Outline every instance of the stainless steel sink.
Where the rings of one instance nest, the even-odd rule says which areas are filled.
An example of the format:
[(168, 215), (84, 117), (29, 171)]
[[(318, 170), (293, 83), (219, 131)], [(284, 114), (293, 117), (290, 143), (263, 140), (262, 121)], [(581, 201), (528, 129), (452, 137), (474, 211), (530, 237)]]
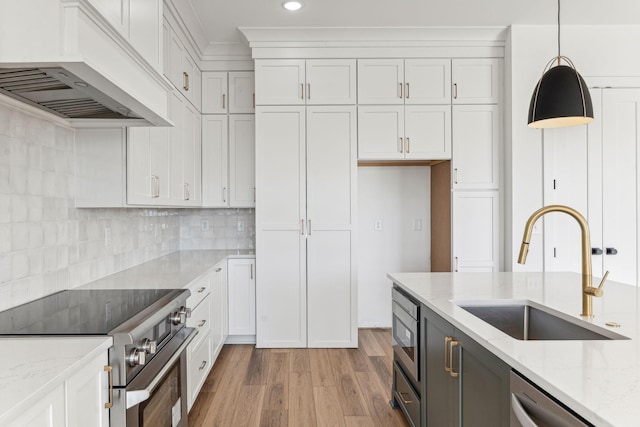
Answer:
[(461, 302), (453, 302), (463, 309), (512, 337), (521, 340), (607, 340), (628, 339), (628, 338), (598, 326), (570, 317), (541, 305), (526, 301), (499, 300), (499, 302), (491, 301)]

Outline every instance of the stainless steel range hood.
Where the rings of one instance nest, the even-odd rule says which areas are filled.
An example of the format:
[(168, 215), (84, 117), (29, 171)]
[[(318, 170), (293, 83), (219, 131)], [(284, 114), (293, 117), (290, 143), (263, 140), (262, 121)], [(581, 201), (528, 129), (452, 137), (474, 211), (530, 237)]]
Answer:
[(129, 109), (93, 87), (67, 70), (60, 68), (0, 68), (0, 92), (12, 97), (44, 109), (65, 119), (143, 119)]

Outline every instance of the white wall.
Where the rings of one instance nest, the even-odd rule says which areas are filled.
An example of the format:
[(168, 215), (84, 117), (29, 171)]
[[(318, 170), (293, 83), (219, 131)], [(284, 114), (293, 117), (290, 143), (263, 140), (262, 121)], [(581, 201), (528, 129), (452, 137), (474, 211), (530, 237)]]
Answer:
[[(511, 27), (509, 54), (511, 74), (507, 94), (511, 108), (506, 111), (507, 129), (511, 129), (505, 141), (510, 146), (506, 152), (509, 157), (506, 161), (507, 195), (507, 212), (512, 222), (506, 233), (505, 269), (516, 271), (539, 271), (543, 269), (542, 233), (533, 236), (526, 265), (522, 266), (516, 263), (517, 251), (520, 245), (524, 225), (529, 215), (543, 205), (543, 158), (542, 145), (543, 131), (527, 128), (527, 114), (532, 93), (546, 63), (557, 54), (557, 26), (533, 26), (515, 25)], [(637, 43), (640, 38), (640, 26), (572, 26), (562, 25), (561, 53), (571, 58), (588, 85), (608, 85), (613, 86), (638, 85), (640, 81), (640, 55), (636, 55)]]
[[(391, 327), (391, 281), (385, 276), (389, 272), (430, 271), (430, 168), (425, 166), (420, 167), (359, 167), (358, 172), (358, 200), (359, 220), (358, 249), (359, 253), (358, 270), (358, 322), (360, 327)], [(422, 221), (422, 231), (416, 231), (414, 225), (416, 219)], [(382, 230), (376, 232), (375, 228), (375, 220), (382, 220)]]

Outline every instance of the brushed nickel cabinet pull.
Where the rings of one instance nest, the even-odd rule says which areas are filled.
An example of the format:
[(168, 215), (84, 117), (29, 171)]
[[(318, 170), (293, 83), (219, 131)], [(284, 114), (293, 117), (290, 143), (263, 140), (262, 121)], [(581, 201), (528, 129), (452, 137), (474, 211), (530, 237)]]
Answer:
[(449, 348), (450, 346), (449, 353), (449, 366), (450, 370), (449, 372), (451, 377), (455, 378), (459, 376), (459, 373), (454, 370), (453, 365), (453, 348), (458, 346), (461, 344), (457, 341), (453, 340), (449, 342)]
[(152, 193), (151, 197), (154, 198), (158, 198), (159, 196), (159, 176), (153, 175), (151, 176), (152, 182)]
[(226, 94), (222, 94), (222, 109), (225, 109), (226, 107)]
[(109, 380), (108, 379), (109, 393), (109, 400), (104, 406), (105, 409), (109, 409), (112, 408), (113, 404), (113, 370), (111, 366), (107, 365), (104, 366), (104, 372), (108, 372), (108, 376)]
[(254, 280), (254, 265), (252, 264), (250, 264), (250, 279)]
[(410, 153), (410, 138), (408, 137), (406, 137), (406, 141), (407, 145), (406, 153)]
[(255, 204), (256, 200), (256, 189), (254, 186), (253, 191), (253, 201)]
[(189, 188), (189, 183), (185, 183), (183, 184), (184, 190), (184, 200), (187, 201), (190, 199)]
[(312, 234), (312, 224), (310, 218), (308, 221), (308, 235), (311, 236)]
[(399, 144), (400, 146), (400, 153), (404, 153), (404, 141), (403, 137), (401, 137), (399, 138), (400, 144)]
[(219, 267), (215, 269), (215, 272), (220, 272), (222, 269), (222, 267)]
[(198, 369), (201, 370), (203, 370), (205, 367), (207, 363), (207, 361), (203, 361), (199, 367)]
[(301, 235), (304, 235), (305, 233), (305, 227), (304, 223), (305, 225), (304, 219), (301, 219)]
[(457, 83), (454, 83), (454, 99), (457, 99), (458, 95), (458, 90)]
[(458, 169), (456, 168), (454, 168), (454, 184), (458, 184)]
[(257, 107), (256, 106), (256, 97), (254, 92), (253, 94), (253, 108)]
[(227, 195), (226, 197), (227, 188), (225, 187), (223, 187), (223, 203), (226, 203), (226, 199)]
[(410, 97), (410, 87), (408, 81), (406, 84), (405, 96), (408, 100)]
[(206, 320), (202, 320), (198, 325), (198, 327), (203, 327), (206, 323), (207, 321)]
[[(201, 293), (205, 291), (206, 289), (206, 287), (201, 287), (196, 291), (199, 293)], [(216, 271), (218, 271), (217, 269)]]
[(401, 83), (399, 83), (399, 98), (403, 98), (403, 84)]
[(183, 72), (183, 88), (186, 92), (187, 91), (189, 90), (189, 76), (187, 72)]
[(460, 258), (456, 257), (454, 258), (455, 262), (454, 272), (458, 272), (459, 268), (459, 259)]
[(311, 91), (310, 88), (310, 83), (307, 83), (307, 99), (308, 99), (312, 98), (310, 96)]
[(300, 84), (301, 90), (301, 99), (305, 100), (304, 99), (304, 83), (302, 83)]

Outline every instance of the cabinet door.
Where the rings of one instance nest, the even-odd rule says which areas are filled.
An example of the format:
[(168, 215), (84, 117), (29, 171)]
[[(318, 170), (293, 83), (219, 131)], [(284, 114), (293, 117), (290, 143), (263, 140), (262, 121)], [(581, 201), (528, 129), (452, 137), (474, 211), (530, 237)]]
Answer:
[(227, 261), (225, 260), (215, 266), (211, 278), (211, 296), (212, 312), (211, 316), (212, 362), (213, 363), (220, 352), (224, 344), (228, 334), (228, 311), (227, 288)]
[(255, 207), (255, 119), (254, 115), (229, 115), (229, 122), (229, 205), (232, 207)]
[(227, 91), (227, 72), (204, 72), (202, 75), (202, 114), (221, 113), (226, 113), (228, 110), (230, 100)]
[(404, 74), (405, 84), (405, 104), (451, 104), (451, 62), (447, 59), (407, 59), (404, 64), (405, 68)]
[(208, 207), (228, 207), (228, 144), (228, 132), (227, 115), (204, 115), (203, 120), (202, 133), (203, 137), (202, 144), (202, 205)]
[(258, 274), (257, 279), (257, 331), (256, 339), (258, 347), (306, 347), (307, 340), (306, 333), (306, 245), (303, 226), (306, 220), (305, 213), (305, 111), (304, 107), (258, 107), (256, 109), (256, 182), (257, 188), (256, 217), (256, 257)]
[(496, 105), (469, 105), (467, 106), (453, 106), (453, 129), (452, 133), (453, 147), (452, 159), (453, 171), (453, 189), (499, 189), (499, 150), (501, 145), (500, 114), (500, 108)]
[(389, 159), (404, 159), (404, 135), (405, 131), (404, 126), (404, 106), (358, 106), (358, 158), (362, 160)]
[(495, 427), (508, 427), (510, 423), (510, 367), (501, 360), (465, 334), (456, 329), (455, 334), (456, 339), (459, 343), (460, 353), (460, 393), (461, 425), (471, 427), (481, 425)]
[(184, 154), (186, 115), (186, 100), (178, 91), (173, 91), (171, 95), (169, 107), (170, 119), (174, 122), (175, 126), (169, 129), (169, 200), (168, 204), (175, 206), (181, 206), (185, 204), (184, 195), (185, 195), (184, 176)]
[(306, 60), (306, 103), (309, 105), (329, 105), (356, 104), (356, 60), (343, 59), (345, 60)]
[(190, 410), (207, 378), (207, 376), (213, 366), (211, 336), (206, 336), (202, 341), (192, 342), (187, 349), (187, 388), (188, 392), (187, 399), (187, 404), (188, 410)]
[(500, 220), (498, 191), (471, 191), (463, 192), (454, 190), (452, 198), (453, 210), (452, 216), (453, 252), (453, 271), (480, 272), (492, 272), (499, 271), (499, 226)]
[(255, 335), (256, 331), (256, 307), (255, 303), (256, 299), (255, 288), (255, 259), (229, 259), (227, 263), (229, 315), (229, 335)]
[[(163, 176), (158, 164), (161, 160), (162, 152), (162, 139), (151, 140), (151, 128), (132, 127), (127, 130), (127, 203), (133, 205), (155, 205), (160, 204), (160, 196), (167, 197), (166, 189), (162, 192), (161, 185), (168, 185), (168, 178), (165, 171)], [(166, 160), (167, 152), (163, 152)]]
[(79, 370), (65, 384), (66, 392), (67, 414), (67, 427), (82, 427), (86, 426), (109, 427), (109, 409), (105, 409), (105, 405), (109, 400), (109, 386), (108, 373), (103, 369), (108, 363), (107, 353), (104, 353)]
[(405, 157), (408, 159), (425, 159), (430, 160), (451, 158), (451, 107), (448, 105), (422, 105), (420, 106), (405, 106)]
[(177, 89), (182, 90), (183, 80), (183, 67), (182, 63), (184, 54), (183, 50), (183, 46), (175, 31), (174, 31), (165, 20), (164, 25), (165, 54), (164, 57), (164, 74), (173, 84)]
[(129, 25), (130, 29), (129, 34), (129, 38), (132, 45), (153, 67), (160, 71), (162, 65), (160, 61), (162, 57), (161, 50), (163, 45), (160, 43), (162, 39), (162, 25), (163, 19), (162, 2), (158, 0), (129, 0)]
[(229, 72), (228, 77), (229, 96), (228, 103), (228, 113), (251, 114), (255, 112), (255, 74), (251, 71), (245, 72)]
[(66, 427), (65, 412), (65, 396), (64, 385), (60, 384), (54, 390), (23, 412), (17, 417), (4, 426), (9, 427), (29, 427), (33, 426), (44, 427)]
[(453, 94), (452, 103), (457, 104), (496, 104), (500, 102), (502, 87), (502, 72), (503, 62), (501, 59), (479, 58), (474, 59), (452, 59), (452, 72)]
[(404, 104), (404, 60), (400, 59), (360, 59), (357, 64), (358, 76), (358, 104)]
[(421, 307), (424, 336), (424, 353), (422, 357), (426, 361), (424, 381), (426, 382), (426, 397), (423, 395), (423, 409), (422, 418), (428, 426), (452, 426), (459, 425), (456, 421), (458, 417), (457, 394), (458, 382), (444, 369), (449, 366), (448, 353), (444, 350), (447, 343), (447, 338), (454, 338), (454, 327), (424, 305)]
[(189, 206), (201, 206), (201, 159), (201, 116), (197, 110), (190, 104), (186, 102), (185, 117), (185, 125), (183, 153), (183, 164), (184, 186), (183, 191), (185, 204)]
[(200, 91), (200, 87), (197, 81), (201, 76), (194, 61), (191, 57), (187, 50), (183, 47), (182, 70), (182, 85), (179, 87), (180, 91), (191, 103), (196, 104), (196, 91)]
[(300, 105), (305, 104), (305, 60), (255, 60), (255, 77), (256, 105)]
[(356, 106), (341, 107), (307, 107), (307, 114), (307, 279), (308, 347), (357, 347), (357, 317), (355, 237), (357, 190), (356, 174), (357, 170), (356, 147)]

